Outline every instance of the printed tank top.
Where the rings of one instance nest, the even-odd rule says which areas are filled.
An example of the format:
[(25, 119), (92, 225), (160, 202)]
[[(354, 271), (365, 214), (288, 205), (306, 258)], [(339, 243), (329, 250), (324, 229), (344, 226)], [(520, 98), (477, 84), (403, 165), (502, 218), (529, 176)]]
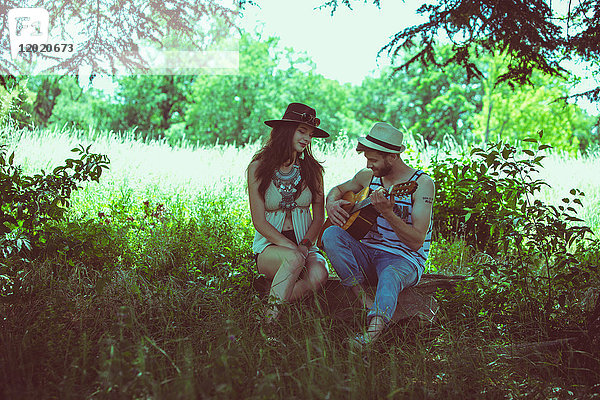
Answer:
[[(432, 226), (432, 221), (430, 217), (429, 226), (423, 246), (416, 251), (411, 249), (401, 241), (400, 241), (389, 223), (384, 217), (380, 215), (371, 229), (361, 241), (367, 245), (390, 253), (400, 255), (412, 262), (417, 268), (419, 280), (425, 268), (425, 262), (428, 255), (431, 242)], [(403, 219), (407, 224), (412, 225), (412, 195), (408, 195), (395, 198), (394, 213)], [(378, 177), (374, 177), (370, 184), (370, 189), (373, 190), (383, 187), (382, 180)], [(415, 172), (409, 181), (416, 181), (424, 172), (419, 170)]]

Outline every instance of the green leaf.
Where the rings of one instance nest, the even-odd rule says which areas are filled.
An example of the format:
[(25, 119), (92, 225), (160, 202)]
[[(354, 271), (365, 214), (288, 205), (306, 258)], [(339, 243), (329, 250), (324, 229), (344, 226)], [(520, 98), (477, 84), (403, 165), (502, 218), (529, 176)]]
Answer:
[(492, 280), (491, 275), (491, 270), (486, 268), (486, 269), (483, 270), (483, 274), (491, 281)]
[(462, 176), (465, 176), (466, 172), (469, 170), (470, 166), (468, 165), (464, 165), (462, 171)]
[(566, 303), (566, 298), (565, 294), (560, 294), (558, 297), (558, 304), (562, 307), (564, 307)]
[(584, 222), (584, 220), (577, 217), (572, 216), (569, 216), (565, 217), (566, 220), (572, 222)]

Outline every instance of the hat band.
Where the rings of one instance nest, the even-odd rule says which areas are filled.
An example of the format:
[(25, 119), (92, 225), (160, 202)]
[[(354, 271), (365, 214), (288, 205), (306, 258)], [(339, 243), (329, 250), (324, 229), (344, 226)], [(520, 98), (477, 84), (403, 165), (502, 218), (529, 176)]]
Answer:
[(320, 123), (320, 119), (318, 118), (314, 115), (309, 114), (305, 112), (304, 113), (300, 113), (295, 111), (289, 111), (299, 116), (299, 120), (302, 122), (306, 123), (315, 127), (318, 127)]
[(366, 138), (368, 140), (375, 144), (379, 145), (390, 150), (398, 151), (402, 151), (402, 146), (398, 146), (394, 145), (388, 143), (372, 137), (373, 136), (367, 135)]

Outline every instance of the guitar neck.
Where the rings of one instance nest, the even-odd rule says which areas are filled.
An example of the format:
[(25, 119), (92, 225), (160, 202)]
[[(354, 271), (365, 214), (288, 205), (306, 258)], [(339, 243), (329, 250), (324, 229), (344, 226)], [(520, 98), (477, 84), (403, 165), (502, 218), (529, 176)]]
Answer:
[[(355, 204), (350, 212), (352, 214), (372, 204), (370, 197), (367, 197), (367, 198), (363, 200), (356, 203)], [(402, 192), (403, 191), (397, 191), (397, 188), (392, 190), (392, 194), (398, 195), (402, 195), (409, 194), (413, 193), (416, 188), (416, 187), (411, 190)], [(388, 199), (390, 195), (390, 191), (386, 190), (385, 191), (385, 195)], [(406, 184), (402, 184), (400, 185), (406, 186)]]
[(366, 198), (366, 199), (356, 203), (350, 212), (352, 214), (370, 205), (371, 205), (371, 200), (370, 198)]

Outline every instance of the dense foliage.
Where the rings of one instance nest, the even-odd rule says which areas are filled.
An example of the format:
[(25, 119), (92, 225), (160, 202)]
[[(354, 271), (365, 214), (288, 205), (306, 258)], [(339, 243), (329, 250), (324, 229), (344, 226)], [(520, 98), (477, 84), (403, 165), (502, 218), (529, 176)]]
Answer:
[[(0, 17), (0, 25), (3, 30), (0, 42), (0, 74), (4, 76), (28, 74), (38, 66), (43, 74), (77, 74), (81, 65), (88, 65), (98, 73), (110, 74), (137, 71), (147, 72), (156, 66), (143, 55), (141, 48), (147, 45), (157, 49), (185, 48), (191, 50), (206, 50), (213, 43), (227, 36), (238, 13), (234, 4), (228, 5), (216, 0), (205, 0), (192, 2), (185, 0), (168, 0), (161, 2), (140, 3), (134, 0), (99, 0), (94, 3), (74, 2), (67, 0), (40, 0), (35, 2), (35, 6), (47, 10), (49, 15), (49, 26), (71, 37), (72, 51), (64, 52), (57, 63), (55, 54), (42, 52), (36, 53), (21, 53), (22, 60), (10, 58), (10, 35), (5, 35), (4, 30), (9, 26), (7, 10), (34, 5), (20, 0), (3, 1)], [(204, 30), (199, 28), (203, 20), (216, 20), (228, 26), (227, 30), (214, 29)], [(33, 65), (32, 60), (36, 60), (37, 65)]]
[[(367, 132), (375, 121), (387, 121), (436, 146), (450, 137), (460, 143), (477, 143), (507, 139), (518, 140), (544, 129), (546, 140), (556, 148), (572, 152), (594, 148), (600, 141), (597, 120), (575, 104), (567, 104), (557, 100), (569, 93), (569, 83), (534, 72), (531, 78), (536, 87), (511, 88), (495, 82), (508, 66), (501, 55), (479, 58), (476, 65), (485, 73), (481, 79), (468, 80), (459, 66), (449, 65), (442, 69), (428, 68), (415, 64), (402, 71), (394, 73), (393, 68), (384, 68), (379, 75), (366, 77), (360, 85), (342, 84), (315, 73), (312, 61), (304, 55), (280, 47), (276, 38), (261, 38), (245, 32), (239, 40), (240, 74), (226, 75), (139, 75), (118, 77), (114, 94), (103, 93), (81, 78), (41, 76), (20, 80), (16, 78), (0, 89), (4, 103), (1, 116), (10, 115), (18, 126), (62, 127), (68, 125), (95, 134), (101, 131), (135, 132), (138, 137), (149, 139), (165, 138), (172, 144), (187, 142), (202, 144), (227, 143), (243, 144), (262, 139), (267, 132), (263, 120), (278, 117), (289, 102), (302, 101), (316, 108), (323, 127), (332, 134), (331, 141), (341, 134), (353, 138)], [(450, 52), (451, 48), (445, 47), (438, 50), (443, 54)]]
[[(546, 150), (552, 146), (539, 143), (537, 138), (526, 138), (521, 151), (513, 145), (501, 142), (490, 144), (485, 148), (473, 148), (469, 154), (436, 160), (431, 164), (431, 173), (437, 187), (435, 213), (435, 232), (439, 239), (459, 238), (488, 258), (477, 267), (476, 273), (485, 275), (494, 285), (484, 291), (510, 292), (512, 296), (524, 299), (533, 307), (543, 309), (547, 321), (557, 309), (565, 306), (567, 298), (575, 299), (574, 288), (583, 289), (592, 275), (598, 275), (598, 266), (581, 259), (581, 251), (589, 246), (593, 238), (591, 229), (577, 215), (577, 207), (581, 206), (584, 193), (574, 187), (570, 192), (572, 198), (562, 198), (562, 205), (556, 206), (544, 203), (534, 197), (547, 182), (535, 177), (543, 165)], [(505, 305), (496, 304), (499, 310), (505, 307), (507, 311), (512, 308), (508, 299)], [(527, 142), (537, 145), (534, 149), (526, 148)]]
[[(533, 71), (540, 71), (551, 76), (561, 76), (569, 73), (561, 63), (566, 59), (588, 62), (597, 68), (600, 57), (600, 50), (597, 45), (598, 35), (600, 28), (600, 0), (581, 1), (576, 3), (554, 2), (546, 0), (533, 0), (529, 1), (511, 0), (498, 1), (494, 0), (440, 0), (423, 4), (416, 12), (428, 17), (428, 21), (402, 30), (396, 33), (382, 50), (396, 55), (408, 49), (413, 55), (398, 68), (404, 68), (418, 60), (424, 65), (440, 68), (453, 64), (461, 66), (468, 78), (482, 77), (484, 73), (476, 61), (481, 55), (503, 52), (507, 54), (507, 70), (497, 76), (496, 82), (508, 82), (512, 85), (531, 84)], [(333, 14), (340, 4), (350, 8), (355, 0), (328, 0), (323, 2), (322, 7), (331, 9)], [(600, 100), (600, 87), (587, 91), (584, 95), (594, 102)], [(453, 44), (451, 51), (445, 54), (439, 51), (438, 44), (449, 39)], [(380, 0), (372, 0), (373, 4), (380, 7)]]
[(21, 167), (13, 164), (14, 158), (14, 151), (8, 156), (5, 145), (1, 144), (0, 150), (0, 251), (3, 257), (25, 256), (28, 251), (39, 251), (40, 246), (46, 241), (47, 223), (61, 221), (69, 205), (69, 199), (73, 191), (79, 188), (81, 183), (87, 181), (94, 181), (98, 182), (103, 170), (108, 167), (109, 161), (106, 156), (89, 152), (91, 145), (85, 148), (82, 146), (72, 149), (80, 157), (66, 160), (64, 165), (56, 167), (51, 173), (42, 172), (29, 176), (23, 173)]

